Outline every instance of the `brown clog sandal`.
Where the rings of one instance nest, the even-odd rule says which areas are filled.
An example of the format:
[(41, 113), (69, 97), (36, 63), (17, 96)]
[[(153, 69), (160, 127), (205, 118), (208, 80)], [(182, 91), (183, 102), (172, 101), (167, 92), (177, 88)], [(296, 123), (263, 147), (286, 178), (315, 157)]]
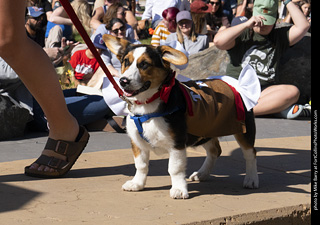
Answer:
[(57, 170), (53, 172), (45, 171), (41, 171), (30, 169), (30, 166), (25, 167), (25, 174), (29, 176), (35, 177), (46, 178), (56, 178), (64, 176), (71, 168), (82, 152), (86, 146), (88, 142), (89, 138), (89, 134), (86, 129), (82, 126), (80, 126), (79, 133), (77, 138), (75, 142), (64, 141), (60, 140), (56, 140), (48, 138), (46, 145), (44, 149), (53, 151), (61, 155), (66, 156), (67, 160), (65, 161), (54, 157), (50, 157), (45, 155), (41, 155), (34, 163), (52, 168)]

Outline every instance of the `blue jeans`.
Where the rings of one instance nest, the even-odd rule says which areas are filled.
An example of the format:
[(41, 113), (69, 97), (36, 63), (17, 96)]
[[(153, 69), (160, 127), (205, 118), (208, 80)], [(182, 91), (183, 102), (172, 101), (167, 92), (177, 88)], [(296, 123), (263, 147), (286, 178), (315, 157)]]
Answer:
[[(113, 116), (113, 112), (111, 110), (105, 102), (102, 96), (94, 95), (77, 95), (76, 89), (68, 89), (63, 91), (65, 98), (66, 103), (69, 111), (77, 120), (80, 125), (85, 125), (95, 121), (103, 118), (107, 118)], [(34, 116), (33, 115), (34, 121), (33, 125), (39, 130), (44, 130), (48, 131), (47, 125), (47, 121), (43, 112), (40, 106), (34, 98), (33, 110)]]

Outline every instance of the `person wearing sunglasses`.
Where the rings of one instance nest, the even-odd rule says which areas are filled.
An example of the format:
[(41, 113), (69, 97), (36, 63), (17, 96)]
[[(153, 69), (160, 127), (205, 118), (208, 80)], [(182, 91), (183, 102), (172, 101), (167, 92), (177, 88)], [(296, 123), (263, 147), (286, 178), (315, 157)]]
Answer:
[(107, 11), (103, 17), (103, 23), (100, 25), (98, 27), (94, 33), (92, 34), (91, 38), (92, 42), (96, 36), (96, 35), (101, 34), (110, 34), (110, 30), (107, 29), (107, 27), (113, 18), (117, 18), (122, 20), (122, 21), (126, 23), (126, 37), (129, 39), (136, 39), (135, 36), (136, 38), (135, 32), (131, 25), (128, 24), (125, 17), (125, 10), (122, 4), (118, 2), (117, 2), (108, 7)]
[[(128, 38), (126, 35), (126, 31), (127, 27), (124, 21), (118, 18), (113, 18), (106, 26), (106, 27), (110, 34), (119, 38), (127, 39), (128, 40), (132, 43), (136, 44), (140, 44), (140, 42), (134, 39)], [(103, 51), (101, 56), (111, 74), (117, 78), (120, 74), (121, 68), (121, 64), (116, 55), (112, 53), (109, 49)]]
[(229, 21), (227, 17), (223, 12), (223, 9), (221, 0), (209, 0), (208, 4), (210, 4), (212, 5), (212, 9), (210, 13), (206, 14), (207, 27), (208, 33), (207, 33), (209, 41), (210, 42), (212, 42), (215, 35), (219, 30), (221, 28), (223, 29), (229, 27), (230, 25)]

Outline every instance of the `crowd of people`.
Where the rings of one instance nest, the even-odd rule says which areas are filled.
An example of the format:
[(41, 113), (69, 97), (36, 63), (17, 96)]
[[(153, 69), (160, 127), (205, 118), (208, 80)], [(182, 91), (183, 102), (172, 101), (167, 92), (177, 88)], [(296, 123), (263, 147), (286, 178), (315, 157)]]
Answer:
[[(273, 114), (292, 119), (302, 116), (310, 116), (311, 105), (296, 105), (300, 93), (297, 87), (287, 84), (277, 84), (275, 80), (279, 59), (286, 50), (301, 40), (307, 31), (311, 32), (311, 0), (174, 0), (161, 1), (147, 0), (141, 20), (138, 21), (132, 10), (132, 1), (108, 0), (96, 0), (93, 7), (87, 0), (71, 0), (71, 4), (81, 22), (113, 77), (120, 77), (121, 65), (119, 59), (103, 44), (102, 35), (107, 34), (126, 39), (135, 44), (139, 44), (139, 33), (150, 25), (152, 36), (150, 44), (156, 46), (163, 45), (176, 46), (188, 56), (204, 50), (211, 46), (227, 51), (231, 60), (226, 74), (237, 78), (242, 68), (249, 63), (256, 71), (261, 83), (262, 92), (258, 103), (253, 109), (256, 116)], [(80, 126), (100, 119), (115, 116), (101, 95), (87, 95), (78, 93), (75, 89), (64, 91), (64, 95), (58, 93), (57, 88), (59, 84), (56, 80), (54, 68), (70, 62), (78, 85), (87, 85), (99, 71), (99, 64), (87, 46), (74, 40), (74, 36), (77, 32), (64, 9), (57, 0), (27, 0), (24, 16), (25, 20), (24, 29), (18, 21), (13, 21), (8, 35), (4, 24), (0, 23), (0, 94), (9, 98), (14, 104), (29, 109), (32, 120), (29, 125), (37, 129), (49, 131), (49, 137), (53, 139), (71, 141), (75, 139), (80, 140), (86, 134)], [(33, 170), (46, 171), (46, 175), (53, 173), (61, 175), (62, 172), (47, 165), (49, 159), (43, 157), (28, 168), (29, 174), (34, 175)], [(35, 72), (20, 62), (29, 57), (28, 53), (35, 52), (34, 60), (45, 55), (38, 52), (41, 47), (49, 60), (43, 59), (37, 62), (40, 69)], [(18, 46), (27, 43), (31, 51), (12, 56), (7, 48), (14, 40)], [(0, 0), (0, 5), (5, 11), (1, 12), (4, 20), (5, 15), (16, 15), (21, 18), (22, 5), (16, 12), (7, 8), (14, 7), (9, 1)], [(66, 160), (66, 156), (59, 156), (48, 151), (44, 151), (43, 155)], [(17, 40), (13, 34), (21, 36), (25, 31), (28, 39)], [(276, 29), (276, 23), (287, 23), (292, 25)], [(66, 124), (69, 124), (69, 136), (64, 135)], [(140, 3), (136, 1), (136, 10), (141, 11)], [(62, 110), (53, 109), (47, 104), (52, 104)], [(57, 122), (57, 115), (61, 115), (62, 121)], [(33, 74), (33, 78), (28, 77), (28, 73)], [(45, 90), (36, 88), (41, 85)], [(39, 47), (33, 47), (35, 42)], [(42, 92), (49, 92), (45, 96)], [(22, 47), (19, 51), (28, 48)], [(48, 102), (49, 97), (52, 102)]]

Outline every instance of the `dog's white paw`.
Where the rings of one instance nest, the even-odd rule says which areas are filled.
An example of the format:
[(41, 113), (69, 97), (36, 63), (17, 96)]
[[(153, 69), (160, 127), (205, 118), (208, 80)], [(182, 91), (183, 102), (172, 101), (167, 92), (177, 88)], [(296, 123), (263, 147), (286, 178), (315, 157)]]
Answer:
[(171, 188), (170, 191), (170, 197), (174, 199), (185, 199), (189, 198), (188, 192), (187, 189), (181, 189), (175, 188)]
[(259, 181), (258, 174), (257, 174), (250, 176), (251, 175), (246, 175), (244, 180), (243, 185), (244, 188), (248, 188), (252, 189), (259, 188)]
[(123, 183), (122, 188), (124, 191), (139, 191), (144, 189), (144, 186), (142, 185), (140, 185), (136, 183), (131, 180), (127, 181), (124, 185)]
[(198, 172), (193, 172), (193, 173), (189, 178), (190, 180), (195, 181), (205, 181), (209, 178), (210, 174), (208, 173), (203, 173), (196, 171)]

